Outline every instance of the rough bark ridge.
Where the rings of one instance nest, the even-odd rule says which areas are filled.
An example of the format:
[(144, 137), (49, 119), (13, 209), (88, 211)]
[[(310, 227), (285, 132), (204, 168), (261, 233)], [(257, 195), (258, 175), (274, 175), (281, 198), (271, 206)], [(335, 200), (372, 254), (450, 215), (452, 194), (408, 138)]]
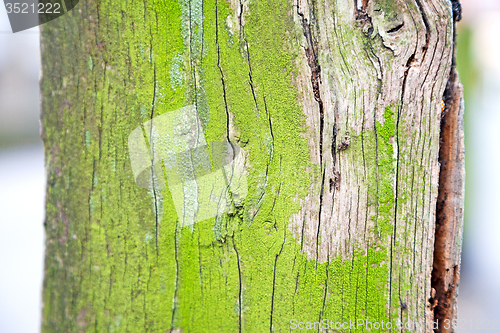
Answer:
[[(48, 178), (46, 213), (46, 249), (42, 331), (46, 332), (141, 332), (145, 331), (196, 332), (286, 332), (297, 322), (347, 322), (359, 319), (397, 324), (397, 320), (416, 323), (418, 332), (428, 331), (435, 312), (429, 302), (439, 173), (438, 155), (442, 97), (450, 74), (453, 45), (453, 12), (449, 0), (348, 1), (332, 0), (164, 0), (158, 1), (82, 0), (72, 12), (41, 27), (42, 77), (42, 129)], [(242, 150), (249, 189), (244, 202), (226, 213), (185, 228), (179, 220), (169, 188), (142, 189), (135, 184), (127, 143), (129, 133), (148, 120), (189, 105), (195, 105), (207, 143), (228, 141)]]

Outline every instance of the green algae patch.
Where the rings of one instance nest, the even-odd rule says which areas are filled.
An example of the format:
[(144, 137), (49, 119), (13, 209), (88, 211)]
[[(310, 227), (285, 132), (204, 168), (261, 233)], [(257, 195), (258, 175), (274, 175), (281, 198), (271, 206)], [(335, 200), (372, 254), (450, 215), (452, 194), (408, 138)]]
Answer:
[(377, 141), (377, 168), (379, 176), (378, 193), (378, 214), (379, 218), (377, 223), (378, 231), (386, 235), (392, 233), (394, 213), (395, 208), (394, 203), (395, 194), (394, 187), (396, 169), (393, 143), (395, 139), (396, 129), (394, 118), (394, 112), (388, 107), (386, 107), (383, 115), (384, 119), (384, 125), (377, 121), (376, 134), (379, 139)]

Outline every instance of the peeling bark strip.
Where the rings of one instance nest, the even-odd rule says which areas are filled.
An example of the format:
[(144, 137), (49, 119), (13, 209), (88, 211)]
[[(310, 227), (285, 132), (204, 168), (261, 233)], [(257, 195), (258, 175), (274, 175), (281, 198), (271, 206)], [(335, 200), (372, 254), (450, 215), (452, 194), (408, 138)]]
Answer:
[[(460, 271), (462, 240), (462, 231), (464, 212), (465, 170), (464, 115), (463, 88), (459, 81), (457, 72), (455, 68), (455, 58), (453, 57), (452, 68), (443, 97), (444, 107), (441, 122), (439, 163), (440, 161), (440, 170), (438, 196), (436, 208), (436, 219), (433, 268), (431, 285), (433, 289), (430, 300), (434, 311), (434, 319), (439, 321), (440, 325), (434, 332), (442, 333), (455, 332), (454, 327), (450, 325), (446, 326), (444, 321), (450, 322), (457, 317), (457, 301)], [(460, 3), (452, 0), (454, 21), (459, 21), (461, 17)]]
[[(457, 315), (456, 299), (458, 295), (458, 283), (459, 285), (462, 241), (462, 229), (464, 213), (465, 165), (464, 154), (465, 156), (464, 140), (463, 117), (464, 108), (462, 87), (458, 80), (457, 71), (453, 69), (444, 95), (445, 105), (441, 127), (440, 153), (439, 158), (440, 164), (439, 191), (436, 208), (436, 224), (434, 250), (434, 259), (431, 284), (435, 292), (430, 301), (434, 310), (434, 316), (441, 324), (447, 319), (451, 322)], [(446, 329), (443, 324), (435, 332), (454, 332), (453, 328)]]
[[(47, 164), (46, 245), (42, 332), (288, 332), (293, 319), (312, 322), (328, 319), (334, 323), (366, 318), (373, 322), (417, 322), (416, 332), (430, 332), (429, 326), (441, 308), (429, 306), (434, 241), (438, 192), (441, 103), (450, 72), (453, 47), (453, 14), (450, 0), (163, 0), (159, 1), (81, 0), (72, 12), (41, 27), (42, 77), (42, 132)], [(231, 212), (185, 227), (179, 222), (169, 186), (159, 186), (150, 192), (135, 185), (127, 144), (128, 135), (143, 122), (188, 105), (195, 105), (207, 142), (229, 141), (241, 145), (244, 157), (241, 163), (247, 174), (248, 194)], [(445, 98), (448, 114), (453, 114), (455, 98)], [(198, 204), (196, 197), (184, 191), (184, 198)], [(442, 129), (457, 127), (452, 118)], [(445, 291), (453, 280), (446, 276)], [(436, 304), (442, 293), (436, 290)]]

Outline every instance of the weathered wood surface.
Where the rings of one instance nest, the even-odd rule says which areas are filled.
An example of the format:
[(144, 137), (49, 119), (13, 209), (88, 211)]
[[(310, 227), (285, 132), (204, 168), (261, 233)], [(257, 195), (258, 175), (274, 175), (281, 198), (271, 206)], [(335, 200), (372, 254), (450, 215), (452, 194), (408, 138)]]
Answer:
[[(44, 289), (43, 332), (140, 332), (144, 331), (201, 332), (289, 332), (290, 320), (346, 322), (358, 320), (415, 322), (421, 325), (416, 331), (429, 331), (434, 317), (431, 282), (439, 173), (439, 141), (443, 94), (450, 74), (453, 49), (453, 16), (449, 0), (365, 1), (247, 1), (195, 0), (139, 2), (116, 0), (94, 2), (81, 0), (73, 12), (41, 27), (42, 61), (42, 136), (45, 146), (48, 181), (46, 225), (47, 240)], [(126, 143), (130, 132), (149, 119), (188, 105), (196, 105), (207, 142), (230, 140), (244, 151), (249, 191), (243, 204), (231, 212), (184, 228), (179, 222), (169, 190), (144, 190), (135, 184)]]

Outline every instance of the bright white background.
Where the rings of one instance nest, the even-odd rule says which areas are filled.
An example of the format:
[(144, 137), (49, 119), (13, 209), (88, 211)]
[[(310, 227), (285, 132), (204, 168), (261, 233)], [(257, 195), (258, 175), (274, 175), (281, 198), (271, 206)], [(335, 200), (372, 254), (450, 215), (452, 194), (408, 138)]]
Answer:
[[(38, 38), (38, 28), (15, 34), (11, 33), (4, 5), (0, 4), (0, 333), (16, 333), (39, 332), (41, 308), (41, 290), (43, 271), (43, 252), (44, 236), (43, 232), (45, 177), (42, 145), (38, 132), (38, 117), (39, 113), (38, 82), (40, 64)], [(500, 320), (500, 105), (500, 0), (468, 0), (463, 2), (464, 19), (459, 25), (472, 31), (473, 62), (469, 65), (477, 67), (480, 75), (466, 104), (467, 193), (462, 275), (459, 300), (459, 318), (468, 322), (468, 328), (471, 320)], [(464, 327), (459, 333), (475, 331)]]

